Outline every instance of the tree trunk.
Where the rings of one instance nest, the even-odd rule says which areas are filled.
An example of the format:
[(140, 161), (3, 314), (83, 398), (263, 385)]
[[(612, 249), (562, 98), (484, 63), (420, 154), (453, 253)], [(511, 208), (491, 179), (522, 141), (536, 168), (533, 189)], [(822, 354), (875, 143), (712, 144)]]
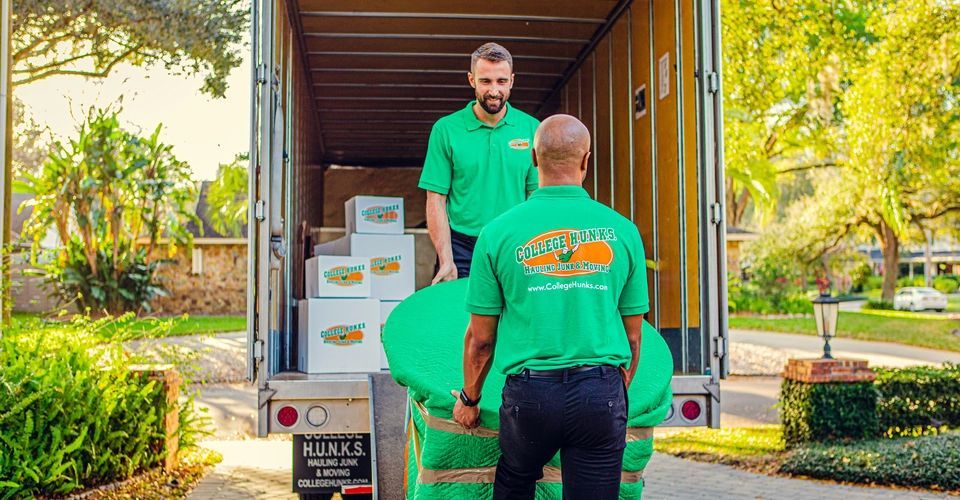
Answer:
[(879, 227), (883, 261), (883, 272), (882, 301), (892, 302), (894, 297), (899, 269), (899, 242), (898, 238), (891, 227), (882, 220)]

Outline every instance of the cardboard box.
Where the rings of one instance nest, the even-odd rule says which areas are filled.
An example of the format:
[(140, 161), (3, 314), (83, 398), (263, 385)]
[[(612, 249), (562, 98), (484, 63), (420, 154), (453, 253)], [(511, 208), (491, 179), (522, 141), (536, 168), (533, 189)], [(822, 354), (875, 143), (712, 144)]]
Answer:
[(363, 257), (320, 255), (305, 260), (305, 292), (307, 298), (369, 298), (371, 293), (371, 278), (369, 260)]
[[(390, 314), (400, 303), (400, 301), (380, 301), (380, 308), (381, 334), (384, 330), (384, 327)], [(381, 346), (380, 363), (381, 369), (389, 369), (388, 361), (381, 341)]]
[(372, 299), (306, 299), (299, 302), (299, 324), (298, 339), (299, 343), (298, 366), (301, 371), (307, 373), (354, 373), (375, 372), (380, 370), (380, 311), (379, 301)]
[(403, 300), (415, 291), (415, 266), (414, 235), (390, 235), (352, 234), (345, 238), (349, 243), (349, 255), (356, 257), (369, 257), (371, 278), (371, 297), (383, 300)]
[(367, 234), (404, 234), (404, 206), (402, 197), (360, 196), (355, 196), (345, 202), (345, 226), (347, 236), (354, 233)]
[(315, 245), (313, 249), (313, 256), (325, 255), (350, 256), (350, 245), (349, 236), (338, 238), (338, 239)]

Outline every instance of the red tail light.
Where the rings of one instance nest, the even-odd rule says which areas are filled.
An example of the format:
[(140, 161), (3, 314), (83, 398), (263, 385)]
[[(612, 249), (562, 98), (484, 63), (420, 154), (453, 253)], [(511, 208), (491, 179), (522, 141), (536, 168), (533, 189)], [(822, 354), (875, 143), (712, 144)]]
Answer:
[(277, 420), (279, 424), (285, 427), (291, 427), (297, 424), (299, 418), (299, 414), (296, 408), (292, 406), (283, 406), (277, 413)]
[(699, 418), (701, 414), (702, 410), (701, 406), (696, 401), (692, 400), (687, 400), (682, 404), (681, 409), (681, 414), (684, 418), (688, 420), (693, 421)]

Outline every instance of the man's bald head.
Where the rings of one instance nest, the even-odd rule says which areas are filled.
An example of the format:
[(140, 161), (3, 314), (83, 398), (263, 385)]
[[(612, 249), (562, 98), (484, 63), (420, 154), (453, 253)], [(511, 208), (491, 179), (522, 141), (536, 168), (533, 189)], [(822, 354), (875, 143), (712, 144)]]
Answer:
[(582, 174), (581, 169), (585, 169), (591, 143), (589, 131), (578, 119), (572, 116), (563, 114), (558, 114), (549, 117), (542, 122), (536, 132), (534, 140), (534, 154), (541, 177), (556, 178), (557, 182), (562, 178), (575, 177), (582, 180)]

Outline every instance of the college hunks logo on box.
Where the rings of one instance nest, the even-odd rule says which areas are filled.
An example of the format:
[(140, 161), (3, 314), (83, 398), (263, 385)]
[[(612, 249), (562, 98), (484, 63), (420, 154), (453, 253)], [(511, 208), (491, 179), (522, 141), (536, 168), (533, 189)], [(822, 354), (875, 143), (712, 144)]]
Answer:
[(325, 344), (330, 344), (340, 346), (348, 346), (362, 343), (364, 336), (363, 330), (366, 328), (365, 322), (349, 325), (335, 325), (323, 330), (321, 335)]
[(395, 204), (386, 206), (376, 205), (365, 208), (361, 211), (361, 215), (366, 222), (378, 224), (389, 224), (398, 222), (399, 218), (399, 204)]
[(360, 285), (363, 283), (364, 277), (363, 272), (366, 266), (360, 265), (354, 266), (337, 266), (327, 270), (323, 274), (324, 278), (328, 284), (345, 287)]
[(378, 276), (387, 276), (397, 274), (400, 272), (401, 268), (402, 255), (393, 255), (395, 256), (379, 257), (373, 257), (370, 261), (370, 265), (371, 273)]
[(569, 277), (609, 272), (613, 257), (613, 251), (608, 242), (617, 240), (613, 228), (592, 228), (583, 230), (561, 229), (545, 232), (533, 238), (525, 244), (516, 248), (516, 263), (523, 265), (525, 275), (537, 274), (556, 277)]

